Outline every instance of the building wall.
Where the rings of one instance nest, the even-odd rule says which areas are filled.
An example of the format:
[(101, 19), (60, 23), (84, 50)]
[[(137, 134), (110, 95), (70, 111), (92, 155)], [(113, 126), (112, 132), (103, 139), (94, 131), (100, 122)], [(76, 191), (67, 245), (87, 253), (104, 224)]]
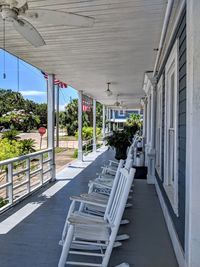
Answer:
[[(162, 177), (158, 177), (158, 173), (156, 171), (156, 178), (163, 196), (169, 212), (171, 217), (181, 245), (184, 251), (185, 224), (185, 179), (186, 151), (186, 88), (186, 26), (186, 11), (184, 11), (182, 15), (180, 20), (172, 42), (169, 48), (168, 52), (168, 56), (165, 61), (159, 73), (159, 78), (163, 73), (163, 78), (165, 81), (164, 71), (165, 73), (165, 66), (171, 50), (177, 38), (179, 40), (178, 71), (179, 76), (178, 81), (179, 81), (178, 88), (178, 105), (179, 103), (178, 112), (178, 174), (178, 196), (179, 200), (178, 207), (179, 212), (178, 216), (175, 214), (167, 195), (163, 186), (164, 168), (165, 168), (164, 161), (164, 134), (162, 135), (162, 144), (163, 148), (162, 153)], [(165, 114), (165, 82), (163, 82), (163, 130), (163, 134), (164, 132)]]

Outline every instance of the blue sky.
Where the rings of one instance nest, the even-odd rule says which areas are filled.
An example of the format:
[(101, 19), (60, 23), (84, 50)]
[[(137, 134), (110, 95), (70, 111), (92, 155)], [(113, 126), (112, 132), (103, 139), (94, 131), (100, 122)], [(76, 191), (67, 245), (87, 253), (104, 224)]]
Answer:
[[(40, 103), (46, 103), (46, 81), (40, 71), (36, 68), (28, 64), (21, 60), (18, 62), (17, 58), (10, 54), (6, 52), (5, 63), (5, 67), (6, 79), (3, 79), (4, 68), (3, 61), (3, 50), (0, 49), (0, 88), (5, 89), (11, 89), (14, 91), (19, 91), (26, 98), (34, 101)], [(65, 105), (70, 102), (70, 96), (73, 100), (73, 98), (77, 98), (77, 91), (71, 87), (64, 89), (60, 89), (60, 110), (63, 110)], [(19, 75), (18, 74), (18, 68), (19, 70)], [(19, 87), (18, 84), (18, 79), (19, 81)], [(62, 81), (67, 82), (68, 81)], [(19, 64), (19, 68), (18, 67)]]

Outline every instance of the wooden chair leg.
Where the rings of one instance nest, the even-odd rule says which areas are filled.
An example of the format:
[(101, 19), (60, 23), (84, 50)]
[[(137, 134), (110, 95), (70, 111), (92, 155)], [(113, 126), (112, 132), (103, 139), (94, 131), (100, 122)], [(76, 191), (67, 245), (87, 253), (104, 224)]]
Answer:
[(58, 266), (59, 267), (65, 267), (66, 262), (67, 258), (69, 252), (73, 237), (74, 231), (74, 227), (73, 225), (69, 225), (69, 226), (68, 230), (67, 235), (64, 242), (62, 251)]

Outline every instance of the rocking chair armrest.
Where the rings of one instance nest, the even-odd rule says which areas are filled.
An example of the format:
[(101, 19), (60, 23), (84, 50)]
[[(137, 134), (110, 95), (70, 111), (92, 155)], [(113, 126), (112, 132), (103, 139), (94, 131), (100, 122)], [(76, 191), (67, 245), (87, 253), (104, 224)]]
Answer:
[(107, 205), (101, 201), (97, 200), (93, 201), (90, 199), (85, 198), (85, 197), (76, 196), (72, 196), (71, 195), (70, 200), (83, 203), (84, 204), (88, 204), (101, 207), (106, 208)]
[(112, 187), (106, 184), (94, 181), (90, 180), (89, 182), (90, 186), (91, 184), (97, 186), (104, 187), (110, 189), (112, 189)]
[(85, 219), (83, 216), (76, 216), (73, 215), (68, 218), (69, 223), (79, 225), (103, 225), (109, 227), (110, 227), (110, 224), (105, 221), (98, 221), (92, 220), (86, 217)]
[(115, 174), (116, 174), (117, 170), (112, 169), (111, 166), (108, 166), (106, 169), (107, 172), (111, 172)]
[(118, 166), (119, 164), (120, 163), (112, 160), (109, 160), (109, 163), (113, 164)]

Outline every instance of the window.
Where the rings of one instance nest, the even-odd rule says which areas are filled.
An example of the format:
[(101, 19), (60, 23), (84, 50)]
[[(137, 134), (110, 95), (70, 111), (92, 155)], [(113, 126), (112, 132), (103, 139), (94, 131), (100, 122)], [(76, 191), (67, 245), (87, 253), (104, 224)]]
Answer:
[(124, 123), (120, 122), (118, 125), (118, 129), (120, 130), (124, 129)]
[(156, 168), (160, 178), (161, 178), (162, 158), (162, 111), (163, 113), (162, 106), (162, 96), (163, 88), (162, 90), (163, 84), (163, 77), (162, 75), (158, 83), (157, 90), (157, 103), (156, 120)]
[(165, 154), (165, 162), (164, 183), (166, 191), (175, 213), (178, 215), (178, 148), (177, 135), (178, 131), (177, 129), (178, 107), (177, 109), (178, 103), (177, 97), (178, 95), (178, 62), (177, 58), (178, 46), (178, 41), (176, 41), (166, 65), (165, 74)]
[(121, 109), (119, 110), (118, 111), (118, 116), (122, 116), (120, 117), (125, 116), (125, 110)]

